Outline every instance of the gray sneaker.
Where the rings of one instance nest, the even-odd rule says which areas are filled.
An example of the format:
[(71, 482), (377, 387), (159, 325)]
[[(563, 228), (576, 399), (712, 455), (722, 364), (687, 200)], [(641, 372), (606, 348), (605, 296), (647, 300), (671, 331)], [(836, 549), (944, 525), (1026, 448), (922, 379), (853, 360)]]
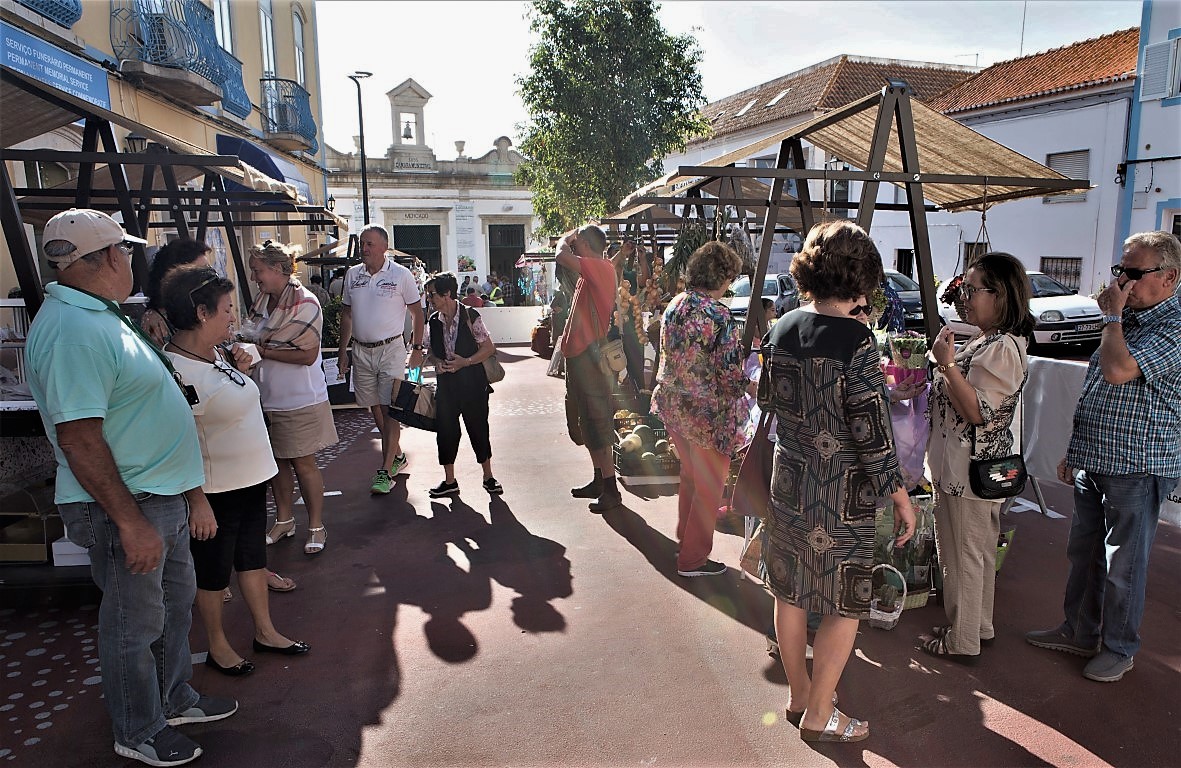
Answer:
[(227, 718), (235, 713), (238, 708), (237, 700), (210, 697), (201, 695), (195, 705), (174, 716), (167, 718), (168, 725), (173, 726), (194, 723), (211, 722)]
[(1051, 630), (1032, 631), (1025, 634), (1025, 638), (1028, 643), (1035, 646), (1089, 658), (1096, 656), (1099, 651), (1098, 646), (1092, 647), (1085, 647), (1075, 642), (1063, 625)]
[(1121, 680), (1124, 674), (1134, 668), (1134, 657), (1125, 657), (1110, 651), (1103, 651), (1088, 662), (1083, 673), (1085, 678), (1099, 682), (1115, 682)]
[(178, 766), (192, 761), (202, 754), (202, 749), (194, 742), (169, 725), (150, 738), (136, 747), (130, 747), (114, 742), (114, 750), (118, 755), (140, 761), (153, 766)]

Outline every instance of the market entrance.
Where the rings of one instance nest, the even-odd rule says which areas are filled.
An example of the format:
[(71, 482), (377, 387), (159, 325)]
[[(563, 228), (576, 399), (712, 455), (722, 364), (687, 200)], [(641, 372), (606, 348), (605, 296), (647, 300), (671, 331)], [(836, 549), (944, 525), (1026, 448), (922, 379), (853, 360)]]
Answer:
[(442, 271), (442, 261), (440, 227), (436, 225), (393, 225), (392, 230), (392, 241), (390, 245), (398, 250), (414, 255), (425, 263), (427, 274)]
[(511, 278), (511, 289), (507, 291), (506, 304), (514, 305), (519, 303), (517, 297), (522, 293), (518, 284), (520, 274), (515, 265), (525, 251), (525, 229), (523, 225), (489, 225), (489, 270), (502, 278), (507, 277)]

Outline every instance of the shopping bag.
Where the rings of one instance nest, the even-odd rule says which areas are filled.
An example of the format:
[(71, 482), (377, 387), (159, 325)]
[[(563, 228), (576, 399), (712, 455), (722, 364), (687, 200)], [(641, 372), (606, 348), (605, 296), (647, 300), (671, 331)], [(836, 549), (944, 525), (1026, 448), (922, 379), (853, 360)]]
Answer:
[(405, 380), (397, 381), (387, 412), (389, 416), (404, 425), (430, 431), (436, 431), (435, 414), (435, 386), (422, 383), (421, 368), (411, 369)]
[(562, 350), (562, 337), (559, 337), (555, 343), (554, 348), (547, 371), (547, 375), (556, 378), (564, 378), (564, 356)]

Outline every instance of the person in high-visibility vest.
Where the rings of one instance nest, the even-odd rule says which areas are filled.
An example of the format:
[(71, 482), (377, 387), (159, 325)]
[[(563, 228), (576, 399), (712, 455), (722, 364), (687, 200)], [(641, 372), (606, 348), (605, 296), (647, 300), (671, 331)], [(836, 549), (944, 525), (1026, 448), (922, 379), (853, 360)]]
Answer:
[(499, 280), (494, 277), (490, 279), (492, 287), (489, 297), (492, 303), (497, 306), (504, 306), (505, 302), (503, 290), (501, 289)]

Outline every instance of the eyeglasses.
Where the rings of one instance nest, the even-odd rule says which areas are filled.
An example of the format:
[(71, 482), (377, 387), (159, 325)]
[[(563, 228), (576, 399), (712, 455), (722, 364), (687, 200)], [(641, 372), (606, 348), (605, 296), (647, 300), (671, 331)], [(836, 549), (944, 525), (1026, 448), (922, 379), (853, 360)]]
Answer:
[(220, 279), (216, 275), (207, 279), (189, 292), (188, 295), (191, 305), (195, 307), (194, 294), (196, 293), (205, 287)]
[(221, 360), (217, 360), (212, 364), (216, 369), (223, 373), (232, 381), (239, 386), (245, 386), (245, 379), (241, 373), (235, 368)]
[(872, 314), (873, 307), (869, 304), (862, 305), (856, 305), (849, 311), (848, 315), (855, 317), (863, 314), (867, 316)]
[(427, 299), (433, 299), (437, 294), (436, 292), (428, 291), (424, 293)]
[(970, 301), (976, 293), (981, 292), (996, 293), (995, 289), (974, 286), (965, 282), (960, 288), (960, 293), (965, 301)]
[(1163, 271), (1166, 268), (1162, 265), (1149, 269), (1144, 269), (1127, 267), (1118, 264), (1111, 266), (1111, 272), (1113, 276), (1117, 278), (1123, 275), (1127, 275), (1132, 280), (1140, 280), (1146, 275), (1151, 273)]

